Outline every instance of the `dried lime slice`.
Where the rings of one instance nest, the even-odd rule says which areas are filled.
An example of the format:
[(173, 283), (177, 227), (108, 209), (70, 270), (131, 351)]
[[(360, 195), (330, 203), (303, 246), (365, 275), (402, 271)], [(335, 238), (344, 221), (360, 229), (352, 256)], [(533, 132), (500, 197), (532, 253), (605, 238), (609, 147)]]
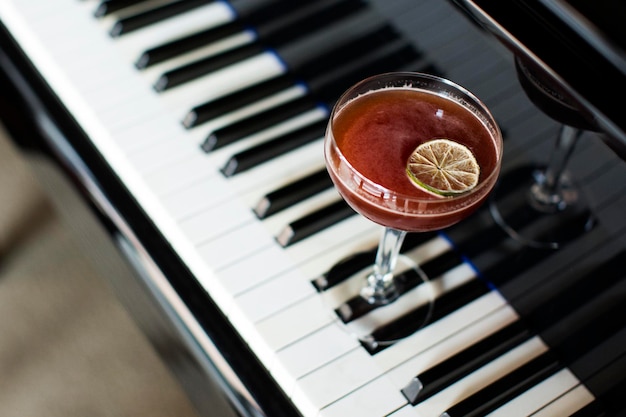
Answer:
[(475, 187), (478, 183), (480, 168), (475, 157), (469, 148), (457, 142), (447, 139), (438, 138), (423, 143), (414, 150), (407, 163), (407, 173), (414, 183), (419, 187), (432, 194), (439, 196), (452, 196), (467, 192)]

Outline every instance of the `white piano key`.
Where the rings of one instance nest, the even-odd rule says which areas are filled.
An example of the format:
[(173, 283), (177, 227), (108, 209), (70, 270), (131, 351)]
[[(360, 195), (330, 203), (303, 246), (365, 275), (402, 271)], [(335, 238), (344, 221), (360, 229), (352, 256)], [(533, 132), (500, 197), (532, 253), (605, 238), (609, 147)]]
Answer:
[(445, 317), (431, 324), (397, 343), (390, 348), (384, 350), (376, 354), (375, 359), (378, 365), (381, 369), (388, 370), (394, 368), (397, 364), (405, 361), (413, 357), (417, 354), (427, 350), (459, 331), (465, 328), (482, 317), (485, 317), (505, 305), (506, 301), (496, 292), (492, 291), (456, 310)]
[(197, 153), (182, 161), (175, 162), (157, 171), (147, 174), (144, 178), (149, 187), (163, 200), (169, 195), (185, 188), (191, 187), (199, 183), (211, 182), (213, 177), (220, 176), (218, 168), (212, 165), (205, 157), (204, 153)]
[(288, 387), (294, 387), (298, 378), (302, 377), (316, 369), (352, 351), (362, 349), (357, 340), (351, 335), (346, 333), (338, 326), (324, 326), (319, 330), (308, 335), (297, 343), (291, 344), (277, 351), (276, 355), (278, 360), (276, 363), (281, 365), (272, 368), (272, 373), (281, 379), (282, 385)]
[(181, 131), (162, 132), (162, 140), (148, 147), (127, 155), (140, 174), (147, 174), (158, 170), (165, 166), (191, 157), (198, 152), (197, 146), (185, 140), (184, 136)]
[[(348, 416), (371, 417), (385, 416), (397, 409), (406, 403), (404, 397), (385, 378), (379, 378), (327, 406), (320, 411), (320, 417), (344, 417)], [(411, 417), (416, 417), (414, 413)]]
[(212, 175), (187, 187), (182, 187), (166, 196), (162, 197), (162, 202), (167, 209), (171, 212), (173, 217), (177, 219), (183, 220), (205, 210), (216, 206), (229, 200), (236, 200), (236, 196), (232, 189), (224, 178), (217, 173), (213, 173)]
[[(372, 360), (372, 356), (362, 349), (355, 349), (314, 371), (307, 374), (298, 380), (292, 398), (296, 402), (310, 402), (314, 408), (321, 409), (342, 398), (360, 387), (364, 386), (373, 381), (380, 375), (380, 371)], [(387, 392), (395, 391), (395, 387), (389, 383)], [(384, 401), (382, 397), (375, 402), (369, 402), (369, 407), (373, 407), (377, 401)], [(398, 391), (396, 395), (402, 396)]]
[(253, 222), (254, 218), (252, 213), (241, 205), (237, 200), (232, 200), (199, 212), (189, 216), (179, 221), (180, 228), (187, 237), (192, 243), (201, 244), (208, 242), (233, 229)]
[[(246, 258), (245, 262), (235, 263), (226, 268), (220, 270), (220, 279), (224, 282), (224, 286), (234, 295), (238, 294), (251, 289), (275, 275), (281, 274), (293, 268), (293, 264), (276, 243)], [(279, 298), (286, 295), (279, 292), (272, 298)], [(273, 265), (275, 268), (267, 268), (268, 265)]]
[[(536, 412), (540, 406), (550, 403), (553, 399), (557, 398), (570, 391), (581, 383), (568, 369), (563, 369), (536, 385), (502, 406), (487, 415), (490, 417), (524, 417), (530, 415), (537, 416)], [(574, 402), (566, 406), (560, 403), (558, 407), (544, 409), (539, 415), (551, 415), (546, 413), (555, 411), (564, 407), (577, 409), (594, 399), (589, 391), (580, 393), (581, 397)], [(564, 416), (570, 414), (551, 414), (554, 416)]]
[(289, 307), (273, 315), (262, 320), (255, 325), (259, 333), (264, 339), (266, 344), (276, 351), (286, 346), (327, 325), (333, 325), (334, 316), (319, 296), (314, 295), (289, 306)]
[[(216, 269), (223, 268), (233, 263), (243, 261), (252, 254), (276, 243), (268, 236), (264, 229), (256, 222), (247, 222), (236, 227), (227, 230), (227, 233), (215, 239), (203, 242), (197, 245), (196, 250), (202, 259), (209, 265)], [(224, 288), (221, 282), (219, 287)]]
[[(578, 385), (573, 388), (562, 395), (553, 400), (544, 407), (532, 414), (532, 417), (557, 417), (573, 415), (577, 411), (581, 409), (590, 403), (595, 399), (592, 393), (583, 385)], [(569, 372), (567, 369), (561, 372)]]
[(123, 151), (128, 154), (139, 154), (154, 147), (156, 145), (162, 142), (167, 142), (170, 137), (184, 137), (184, 132), (180, 127), (173, 123), (168, 123), (167, 119), (163, 120), (164, 112), (160, 109), (156, 109), (154, 116), (144, 120), (140, 120), (121, 131), (116, 134), (114, 140)]
[(424, 244), (418, 246), (410, 251), (406, 252), (405, 255), (411, 258), (420, 265), (452, 249), (452, 246), (449, 241), (440, 235), (438, 235)]
[(258, 322), (272, 315), (294, 303), (312, 296), (316, 292), (312, 285), (302, 273), (296, 268), (291, 268), (277, 276), (263, 282), (257, 285), (249, 287), (245, 290), (235, 293), (235, 301), (248, 320), (254, 323)]
[(387, 371), (387, 375), (399, 390), (405, 387), (411, 379), (452, 356), (481, 339), (501, 329), (519, 318), (516, 312), (506, 304), (487, 315), (477, 317), (465, 327), (423, 350), (415, 352), (415, 355), (407, 359), (394, 353), (397, 345), (387, 348), (384, 357), (378, 354), (375, 358), (381, 367)]
[(404, 405), (403, 407), (385, 417), (430, 417), (423, 414), (421, 413), (415, 409), (412, 405), (408, 404), (409, 405)]
[(518, 346), (506, 353), (440, 392), (415, 406), (415, 408), (425, 415), (432, 416), (439, 416), (452, 406), (458, 402), (477, 392), (499, 378), (512, 371), (548, 350), (548, 347), (537, 337), (535, 337)]

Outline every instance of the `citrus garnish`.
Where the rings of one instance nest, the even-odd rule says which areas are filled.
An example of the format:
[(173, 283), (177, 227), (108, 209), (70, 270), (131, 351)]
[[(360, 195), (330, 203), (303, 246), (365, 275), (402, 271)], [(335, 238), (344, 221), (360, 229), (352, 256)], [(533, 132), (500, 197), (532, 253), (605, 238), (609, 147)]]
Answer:
[(472, 190), (478, 183), (480, 168), (475, 157), (469, 148), (457, 142), (447, 139), (438, 138), (423, 143), (414, 150), (407, 163), (407, 173), (414, 183), (419, 187), (432, 194), (439, 196), (453, 196)]

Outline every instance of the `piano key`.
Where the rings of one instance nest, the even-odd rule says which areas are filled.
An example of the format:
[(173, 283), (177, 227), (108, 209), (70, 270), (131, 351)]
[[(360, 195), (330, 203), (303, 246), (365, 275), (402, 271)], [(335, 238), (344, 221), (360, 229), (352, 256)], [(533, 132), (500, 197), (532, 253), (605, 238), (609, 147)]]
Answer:
[[(590, 299), (596, 297), (608, 287), (614, 284), (620, 277), (615, 267), (622, 254), (617, 254), (599, 267), (586, 274), (580, 279), (575, 280), (571, 277), (567, 277), (567, 286), (559, 286), (560, 290), (558, 294), (539, 292), (536, 288), (521, 297), (532, 299), (534, 306), (532, 310), (523, 309), (524, 317), (524, 323), (515, 322), (499, 331), (488, 336), (463, 350), (454, 356), (412, 379), (405, 391), (405, 395), (410, 393), (409, 400), (414, 404), (427, 398), (446, 386), (473, 371), (482, 365), (498, 356), (504, 351), (552, 325), (562, 319)], [(516, 301), (516, 305), (520, 306), (520, 301)]]
[[(322, 30), (318, 30), (300, 38), (295, 42), (280, 47), (281, 55), (279, 56), (274, 52), (269, 51), (217, 71), (211, 74), (162, 93), (165, 103), (174, 110), (182, 108), (190, 109), (200, 102), (205, 102), (286, 73), (290, 66), (296, 66), (300, 63), (315, 59), (322, 56), (339, 44), (347, 44), (367, 33), (384, 24), (378, 15), (370, 11), (365, 10), (338, 22), (333, 22)], [(328, 43), (331, 38), (334, 43)]]
[[(236, 14), (228, 2), (220, 1), (214, 1), (185, 13), (179, 14), (146, 26), (110, 40), (124, 59), (128, 61), (123, 64), (134, 66), (139, 56), (145, 51), (157, 45), (163, 44), (175, 39), (200, 31), (223, 25), (236, 19)], [(147, 79), (154, 80), (155, 74), (159, 74), (171, 66), (181, 65), (185, 62), (207, 54), (214, 54), (224, 49), (232, 47), (242, 42), (247, 41), (246, 37), (235, 35), (202, 48), (190, 51), (173, 59), (143, 70), (142, 72)], [(101, 23), (105, 25), (109, 22), (105, 21)]]
[[(589, 385), (596, 395), (595, 400), (571, 415), (574, 417), (597, 417), (622, 416), (626, 415), (626, 406), (623, 400), (623, 394), (626, 388), (626, 379), (623, 371), (626, 360), (623, 354), (622, 356), (602, 367), (592, 376), (584, 382)], [(594, 380), (597, 379), (605, 379), (602, 389), (598, 390)]]
[[(296, 380), (296, 388), (292, 396), (294, 401), (302, 400), (310, 403), (313, 408), (322, 409), (353, 391), (355, 387), (367, 386), (369, 382), (376, 380), (379, 372), (375, 365), (371, 363), (371, 359), (363, 350), (352, 350), (317, 369)], [(375, 401), (381, 405), (385, 405), (389, 400), (389, 395), (394, 399), (393, 404), (400, 405), (404, 400), (400, 394), (389, 384), (384, 391), (385, 395)], [(302, 396), (305, 391), (307, 393), (306, 397)]]
[(397, 340), (407, 336), (415, 331), (416, 326), (420, 326), (427, 317), (429, 325), (443, 318), (452, 312), (488, 293), (488, 290), (484, 283), (478, 280), (471, 280), (463, 284), (448, 291), (435, 300), (436, 308), (426, 311), (418, 309), (410, 312), (389, 324), (375, 329), (371, 333), (372, 344), (363, 345), (370, 353), (374, 354), (388, 347), (375, 342), (378, 340)]
[(148, 1), (146, 0), (102, 0), (94, 11), (93, 13), (95, 17), (102, 17), (115, 12), (134, 5)]
[(309, 79), (308, 85), (312, 83), (309, 78), (336, 71), (337, 63), (342, 62), (341, 67), (346, 66), (354, 60), (364, 55), (376, 45), (384, 44), (398, 37), (397, 33), (389, 26), (384, 26), (380, 29), (373, 31), (345, 44), (340, 44), (337, 48), (331, 49), (322, 56), (313, 59), (304, 63), (299, 68), (291, 68), (289, 73), (268, 80), (259, 84), (241, 90), (213, 101), (199, 105), (191, 109), (185, 120), (185, 127), (193, 127), (220, 115), (248, 105), (270, 95), (298, 85), (302, 86), (302, 94), (295, 97), (303, 95), (307, 92), (303, 79)]
[[(190, 34), (178, 37), (143, 51), (135, 61), (136, 68), (143, 69), (175, 57), (181, 53), (185, 53), (236, 34), (247, 29), (253, 32), (255, 25), (276, 17), (302, 3), (286, 3), (281, 0), (264, 0), (266, 1), (242, 2), (230, 2), (230, 7), (234, 10), (236, 17), (219, 25), (207, 29), (195, 31)], [(248, 41), (253, 40), (255, 36), (251, 36)]]
[[(626, 321), (624, 316), (615, 319), (623, 309), (621, 305), (598, 311), (596, 305), (589, 321), (581, 325), (580, 314), (566, 318), (563, 322), (553, 326), (566, 331), (567, 336), (558, 342), (560, 347), (554, 348), (514, 371), (504, 376), (497, 381), (451, 407), (442, 415), (447, 417), (460, 416), (480, 416), (493, 411), (512, 400), (522, 393), (563, 368), (575, 358), (592, 349), (595, 344), (610, 337), (614, 332), (622, 327)], [(606, 303), (605, 299), (593, 299), (590, 304)], [(568, 347), (568, 354), (564, 357), (561, 349), (564, 345)], [(589, 311), (585, 311), (585, 318), (590, 317)]]
[[(406, 387), (406, 382), (412, 379), (413, 375), (423, 373), (437, 364), (451, 358), (485, 336), (497, 332), (515, 322), (520, 320), (519, 316), (509, 305), (504, 305), (482, 315), (476, 315), (473, 320), (463, 327), (457, 328), (455, 332), (438, 341), (434, 345), (420, 346), (412, 351), (407, 348), (401, 349), (402, 343), (398, 343), (381, 352), (377, 353), (375, 357), (376, 362), (386, 371), (386, 375), (391, 378), (400, 391)], [(425, 332), (426, 328), (419, 332)]]
[(497, 332), (472, 345), (458, 354), (434, 367), (414, 377), (402, 391), (410, 403), (414, 405), (426, 399), (465, 376), (514, 347), (529, 339), (531, 334), (524, 324), (519, 321), (515, 321)]
[(343, 200), (341, 200), (329, 205), (293, 222), (285, 227), (276, 238), (279, 244), (284, 247), (295, 244), (308, 237), (355, 214), (352, 208), (347, 205)]
[(155, 90), (159, 92), (172, 88), (203, 75), (213, 72), (243, 60), (257, 55), (263, 52), (266, 48), (258, 44), (248, 44), (210, 56), (199, 61), (195, 61), (182, 67), (167, 71), (156, 80), (153, 86)]
[(109, 33), (115, 37), (125, 34), (165, 19), (187, 12), (201, 6), (212, 3), (215, 0), (177, 0), (170, 3), (154, 8), (154, 9), (131, 16), (125, 17), (119, 20), (114, 24)]
[(226, 163), (221, 172), (227, 177), (230, 177), (259, 165), (299, 147), (312, 142), (323, 137), (327, 123), (324, 117), (326, 113), (326, 108), (318, 108), (302, 115), (306, 117), (307, 121), (312, 121), (313, 123), (304, 126), (296, 130), (249, 148), (232, 156)]
[(292, 182), (264, 195), (262, 199), (254, 206), (254, 212), (260, 219), (264, 219), (281, 210), (297, 203), (333, 186), (326, 169), (321, 169), (309, 175)]
[[(339, 284), (361, 270), (373, 264), (376, 254), (376, 247), (374, 246), (365, 251), (356, 251), (334, 263), (331, 268), (315, 278), (312, 283), (318, 291), (324, 291), (334, 286)], [(415, 255), (411, 256), (417, 263), (425, 262), (433, 256), (449, 248), (449, 245), (441, 245), (440, 239), (433, 239), (437, 235), (433, 232), (426, 232), (422, 233), (409, 233), (405, 238), (401, 248), (402, 253), (412, 250), (422, 244), (424, 244)], [(428, 247), (429, 251), (424, 251), (422, 247)], [(437, 249), (430, 250), (431, 246)], [(425, 244), (428, 240), (433, 241)]]
[[(523, 392), (517, 397), (487, 415), (491, 417), (508, 417), (514, 415), (518, 416), (537, 415), (536, 411), (539, 406), (549, 403), (555, 398), (562, 396), (564, 392), (574, 389), (579, 383), (578, 379), (567, 369), (562, 369), (538, 384)], [(576, 402), (580, 402), (589, 401), (591, 396), (589, 392), (583, 392)], [(569, 403), (568, 408), (575, 404)], [(567, 414), (552, 414), (555, 415), (569, 415)]]
[(361, 79), (375, 73), (396, 70), (403, 64), (414, 61), (418, 55), (411, 46), (401, 41), (386, 44), (382, 50), (375, 51), (351, 62), (350, 65), (340, 67), (332, 71), (325, 72), (322, 76), (317, 79), (308, 80), (307, 84), (310, 95), (286, 102), (278, 107), (273, 107), (240, 120), (232, 124), (213, 131), (205, 141), (202, 149), (211, 150), (232, 143), (257, 131), (272, 125), (277, 124), (293, 116), (315, 108), (325, 109), (324, 118), (328, 116), (333, 103), (347, 87)]
[[(187, 128), (191, 128), (224, 114), (246, 107), (248, 104), (260, 101), (274, 94), (287, 89), (296, 85), (291, 75), (286, 74), (268, 80), (225, 96), (213, 101), (196, 106), (187, 113), (183, 119), (183, 125)], [(303, 95), (306, 89), (303, 85), (300, 94), (296, 94), (295, 97), (299, 97)]]
[[(454, 407), (461, 404), (457, 409), (458, 411), (466, 399), (483, 391), (487, 387), (497, 387), (494, 382), (508, 376), (511, 381), (517, 378), (520, 385), (523, 383), (525, 375), (521, 371), (516, 376), (515, 372), (529, 363), (526, 374), (532, 374), (532, 368), (536, 367), (541, 369), (541, 365), (550, 365), (549, 349), (539, 338), (534, 337), (504, 354), (451, 386), (426, 400), (413, 407), (417, 415), (440, 416), (453, 416)], [(481, 407), (480, 403), (473, 409), (466, 403), (468, 409), (459, 410), (469, 413)], [(475, 415), (486, 415), (484, 413)]]
[(170, 70), (161, 75), (155, 83), (155, 90), (162, 91), (171, 88), (217, 70), (244, 59), (266, 51), (269, 47), (277, 48), (277, 54), (281, 57), (280, 45), (295, 41), (323, 24), (329, 24), (334, 21), (339, 21), (344, 17), (366, 7), (362, 0), (322, 0), (324, 1), (312, 2), (291, 11), (286, 11), (281, 15), (276, 16), (273, 20), (257, 24), (251, 29), (245, 29), (253, 32), (249, 42), (233, 49), (224, 51), (216, 55), (207, 57)]
[[(582, 409), (593, 403), (594, 398), (591, 392), (583, 385), (579, 384), (564, 394), (557, 397), (551, 401), (547, 402), (547, 405), (536, 411), (532, 415), (535, 417), (566, 416), (573, 416)], [(527, 404), (530, 399), (527, 399), (526, 402)]]
[[(368, 356), (364, 351), (355, 351), (350, 353), (360, 357), (361, 368), (368, 368), (361, 371), (354, 370), (348, 371), (353, 366), (358, 367), (358, 362), (352, 365), (352, 360), (357, 358), (348, 358), (344, 356), (298, 379), (296, 391), (292, 397), (296, 398), (306, 392), (308, 398), (312, 405), (321, 408), (327, 408), (341, 407), (337, 405), (344, 396), (359, 389), (367, 389), (369, 382), (373, 381), (380, 376), (382, 371), (375, 364), (369, 365)], [(502, 302), (498, 302), (496, 297), (486, 297), (476, 303), (472, 303), (454, 314), (445, 324), (429, 326), (397, 344), (399, 348), (403, 343), (411, 355), (436, 343), (458, 330), (458, 326), (464, 327), (469, 322), (483, 315), (493, 306), (498, 305), (503, 306)], [(401, 395), (399, 390), (394, 386), (394, 396), (399, 395), (402, 399), (401, 403), (407, 402)], [(346, 372), (338, 371), (345, 366)], [(388, 411), (390, 412), (400, 407), (398, 406)], [(426, 413), (423, 415), (436, 415)], [(369, 366), (363, 366), (366, 362)], [(332, 386), (328, 382), (332, 380)]]
[[(449, 270), (452, 270), (461, 263), (461, 259), (455, 252), (449, 251), (431, 259), (426, 262), (420, 262), (419, 266), (427, 277), (437, 277)], [(370, 304), (361, 295), (348, 300), (336, 309), (338, 317), (345, 323), (355, 320), (367, 314), (380, 307)], [(399, 296), (402, 297), (405, 293), (410, 291), (422, 283), (422, 277), (414, 268), (398, 273), (395, 278), (399, 288)]]
[[(207, 152), (220, 148), (243, 138), (254, 133), (277, 124), (289, 118), (300, 114), (317, 107), (318, 103), (311, 98), (306, 97), (300, 97), (265, 111), (260, 112), (236, 122), (212, 131), (202, 145), (202, 149)], [(328, 113), (326, 108), (321, 108), (322, 112), (322, 117)]]
[(135, 66), (139, 69), (144, 69), (180, 55), (194, 50), (217, 41), (239, 33), (242, 31), (241, 23), (237, 21), (230, 21), (214, 27), (197, 32), (191, 34), (182, 38), (176, 39), (149, 49), (141, 53), (135, 61)]

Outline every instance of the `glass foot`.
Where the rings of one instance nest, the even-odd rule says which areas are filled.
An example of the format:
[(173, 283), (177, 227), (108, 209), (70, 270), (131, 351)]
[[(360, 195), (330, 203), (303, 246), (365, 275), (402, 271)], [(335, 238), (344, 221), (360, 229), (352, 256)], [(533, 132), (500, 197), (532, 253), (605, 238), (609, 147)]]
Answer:
[[(366, 289), (368, 280), (373, 270), (374, 253), (361, 253), (341, 262), (328, 273), (333, 282), (338, 280), (334, 274), (342, 273), (346, 276), (340, 282), (322, 291), (322, 296), (329, 309), (334, 312), (335, 321), (341, 328), (361, 341), (368, 350), (374, 350), (394, 343), (412, 334), (428, 324), (434, 307), (434, 288), (425, 274), (412, 259), (400, 254), (394, 272), (395, 293), (392, 301), (378, 302), (376, 296)], [(346, 272), (360, 266), (360, 269)], [(362, 267), (367, 259), (367, 266)]]
[(489, 209), (493, 219), (511, 238), (523, 245), (539, 249), (558, 249), (592, 229), (595, 224), (595, 220), (586, 201), (566, 175), (561, 176), (558, 194), (544, 193), (540, 185), (543, 180), (543, 167), (531, 166), (522, 166), (511, 171), (502, 176), (500, 182), (493, 191), (489, 203)]

